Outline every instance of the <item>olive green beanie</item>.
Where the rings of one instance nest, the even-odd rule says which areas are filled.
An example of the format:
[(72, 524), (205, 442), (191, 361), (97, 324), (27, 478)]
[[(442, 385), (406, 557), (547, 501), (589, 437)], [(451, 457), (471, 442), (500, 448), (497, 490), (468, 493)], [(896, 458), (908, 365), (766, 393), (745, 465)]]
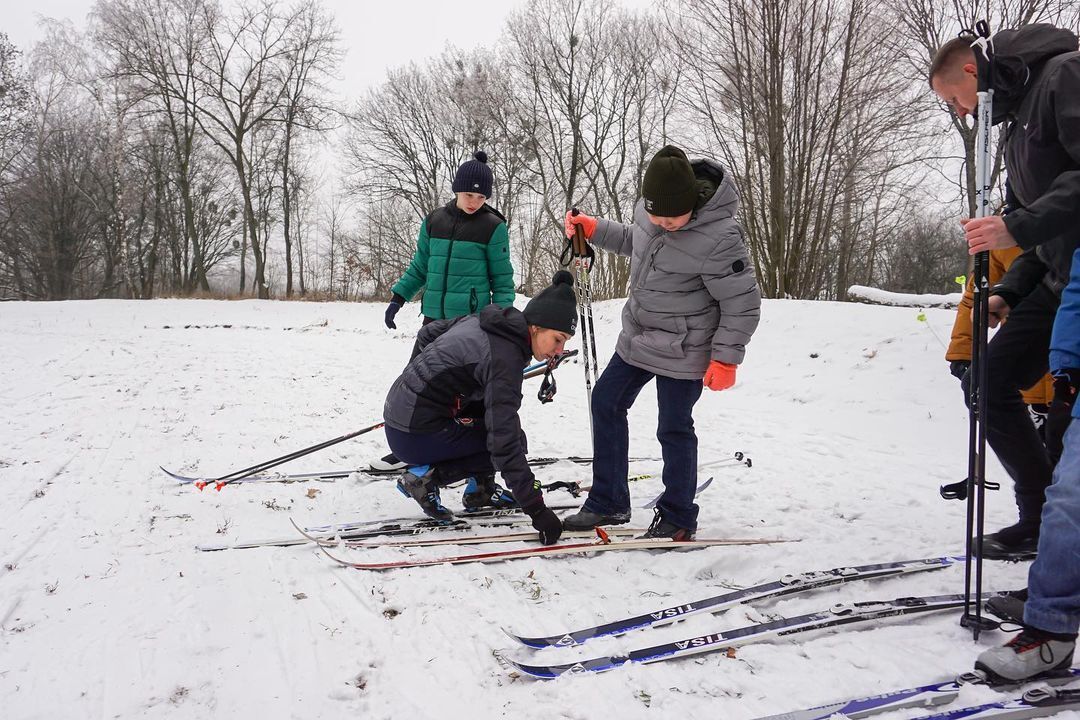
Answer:
[(673, 217), (684, 215), (694, 210), (699, 196), (699, 186), (693, 170), (685, 152), (675, 146), (667, 145), (658, 152), (649, 163), (642, 182), (642, 193), (646, 212), (654, 216)]

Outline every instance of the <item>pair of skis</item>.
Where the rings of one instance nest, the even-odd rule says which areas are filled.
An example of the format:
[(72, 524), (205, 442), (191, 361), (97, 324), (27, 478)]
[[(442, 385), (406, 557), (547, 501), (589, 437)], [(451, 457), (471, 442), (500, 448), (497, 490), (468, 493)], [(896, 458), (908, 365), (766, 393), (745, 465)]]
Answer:
[[(629, 663), (651, 663), (716, 652), (763, 640), (822, 629), (867, 623), (885, 618), (962, 608), (965, 599), (963, 594), (898, 598), (893, 600), (838, 604), (827, 610), (643, 648), (624, 653), (561, 664), (534, 664), (503, 658), (506, 663), (521, 673), (543, 679), (551, 679), (566, 674), (587, 674), (607, 671)], [(509, 636), (521, 644), (535, 648), (575, 646), (594, 638), (620, 634), (633, 630), (668, 624), (702, 612), (714, 613), (738, 603), (784, 596), (857, 580), (882, 578), (947, 567), (964, 558), (942, 557), (853, 567), (786, 577), (779, 580), (692, 603), (668, 608), (580, 630), (541, 637), (527, 637), (508, 632)]]
[[(302, 545), (309, 542), (307, 535), (322, 541), (351, 540), (356, 541), (382, 537), (415, 536), (431, 532), (463, 532), (485, 527), (501, 527), (530, 524), (530, 520), (517, 508), (496, 509), (492, 508), (465, 513), (448, 522), (426, 518), (406, 517), (375, 520), (354, 521), (302, 528), (304, 536), (291, 535), (287, 537), (272, 538), (226, 544), (214, 543), (195, 546), (199, 551), (213, 551)], [(579, 510), (579, 505), (556, 504), (547, 506), (554, 511)], [(644, 510), (654, 508), (662, 496), (662, 492), (643, 505)], [(695, 496), (709, 487), (713, 480), (711, 476), (696, 488)], [(458, 544), (456, 538), (442, 538), (434, 544)]]
[[(597, 539), (589, 542), (536, 546), (471, 554), (425, 558), (411, 557), (403, 560), (383, 562), (352, 562), (339, 557), (327, 551), (328, 544), (305, 534), (308, 539), (318, 543), (320, 549), (332, 560), (344, 567), (370, 571), (415, 568), (439, 565), (454, 565), (468, 563), (486, 563), (533, 557), (550, 557), (587, 554), (609, 551), (644, 550), (685, 550), (719, 546), (769, 544), (791, 541), (776, 539), (698, 539), (686, 541), (678, 541), (667, 538), (635, 538), (619, 541), (612, 540), (608, 532), (601, 528), (596, 528)], [(529, 539), (535, 539), (536, 533), (527, 533)], [(300, 528), (294, 524), (298, 531), (304, 534)]]
[[(851, 720), (857, 720), (881, 713), (907, 708), (945, 705), (956, 700), (964, 684), (986, 684), (985, 678), (972, 673), (952, 680), (826, 704), (812, 708), (763, 717), (757, 720), (825, 720), (839, 714)], [(1052, 715), (1067, 709), (1080, 709), (1080, 690), (1070, 689), (1064, 690), (1054, 687), (1080, 678), (1080, 668), (1071, 668), (1034, 679), (1048, 684), (1030, 690), (1020, 695), (1012, 695), (984, 704), (945, 711), (916, 719), (923, 720), (1019, 720)], [(996, 689), (1015, 687), (998, 685)]]

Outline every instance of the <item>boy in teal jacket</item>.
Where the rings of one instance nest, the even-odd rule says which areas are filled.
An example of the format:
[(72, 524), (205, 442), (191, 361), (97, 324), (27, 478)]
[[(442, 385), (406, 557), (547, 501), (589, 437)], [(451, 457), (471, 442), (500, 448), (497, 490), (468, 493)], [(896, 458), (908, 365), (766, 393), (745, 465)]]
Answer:
[(511, 308), (514, 300), (514, 271), (510, 259), (508, 233), (505, 218), (485, 201), (492, 194), (493, 176), (485, 153), (478, 150), (473, 159), (462, 164), (457, 171), (452, 186), (456, 199), (430, 213), (421, 224), (416, 251), (404, 275), (392, 288), (393, 295), (385, 314), (386, 327), (396, 329), (395, 316), (403, 304), (424, 290), (421, 306), (425, 324), (434, 320), (449, 319), (475, 313), (490, 304)]

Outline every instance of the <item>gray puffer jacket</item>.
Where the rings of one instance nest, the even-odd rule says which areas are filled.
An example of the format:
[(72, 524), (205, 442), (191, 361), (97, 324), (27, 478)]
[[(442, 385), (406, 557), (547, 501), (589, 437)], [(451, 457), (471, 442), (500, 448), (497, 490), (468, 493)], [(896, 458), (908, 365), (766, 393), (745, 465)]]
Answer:
[(683, 379), (702, 379), (711, 360), (734, 364), (742, 363), (746, 347), (760, 319), (760, 295), (754, 272), (735, 214), (739, 203), (737, 189), (718, 163), (705, 159), (691, 162), (704, 191), (689, 224), (670, 234), (649, 221), (641, 200), (635, 205), (633, 226), (600, 219), (590, 241), (598, 247), (632, 258), (631, 279), (616, 350), (625, 362), (662, 376)]

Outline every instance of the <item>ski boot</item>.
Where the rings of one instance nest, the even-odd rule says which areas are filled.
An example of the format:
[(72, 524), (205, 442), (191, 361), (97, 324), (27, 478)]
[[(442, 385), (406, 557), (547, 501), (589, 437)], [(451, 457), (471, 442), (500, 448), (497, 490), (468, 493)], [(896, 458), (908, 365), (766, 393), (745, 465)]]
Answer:
[(1049, 633), (1025, 625), (1024, 630), (1002, 646), (989, 649), (980, 654), (975, 663), (975, 670), (984, 672), (991, 684), (1017, 684), (1048, 675), (1071, 666), (1076, 642), (1076, 634), (1068, 635)]
[(1040, 525), (1038, 521), (1033, 522), (1021, 520), (1017, 523), (990, 534), (983, 536), (983, 559), (1000, 560), (1021, 560), (1033, 558), (1037, 552)]
[(512, 494), (507, 490), (495, 482), (494, 474), (469, 477), (462, 498), (462, 503), (466, 512), (476, 511), (483, 509), (506, 509), (519, 507)]
[(1027, 588), (1016, 591), (1010, 591), (1002, 595), (997, 595), (990, 598), (984, 604), (985, 610), (1004, 621), (1023, 625), (1023, 615), (1028, 593)]
[(397, 488), (402, 494), (415, 500), (427, 516), (439, 521), (450, 522), (454, 517), (453, 513), (441, 503), (438, 485), (435, 478), (436, 470), (433, 466), (422, 465), (409, 468), (397, 482)]
[(379, 473), (391, 473), (406, 469), (407, 464), (398, 459), (392, 452), (377, 460), (373, 460), (369, 462), (369, 469), (374, 472)]
[(669, 538), (675, 541), (689, 541), (694, 539), (696, 531), (680, 527), (673, 523), (664, 519), (659, 509), (655, 513), (654, 519), (650, 526), (643, 536), (645, 538)]

